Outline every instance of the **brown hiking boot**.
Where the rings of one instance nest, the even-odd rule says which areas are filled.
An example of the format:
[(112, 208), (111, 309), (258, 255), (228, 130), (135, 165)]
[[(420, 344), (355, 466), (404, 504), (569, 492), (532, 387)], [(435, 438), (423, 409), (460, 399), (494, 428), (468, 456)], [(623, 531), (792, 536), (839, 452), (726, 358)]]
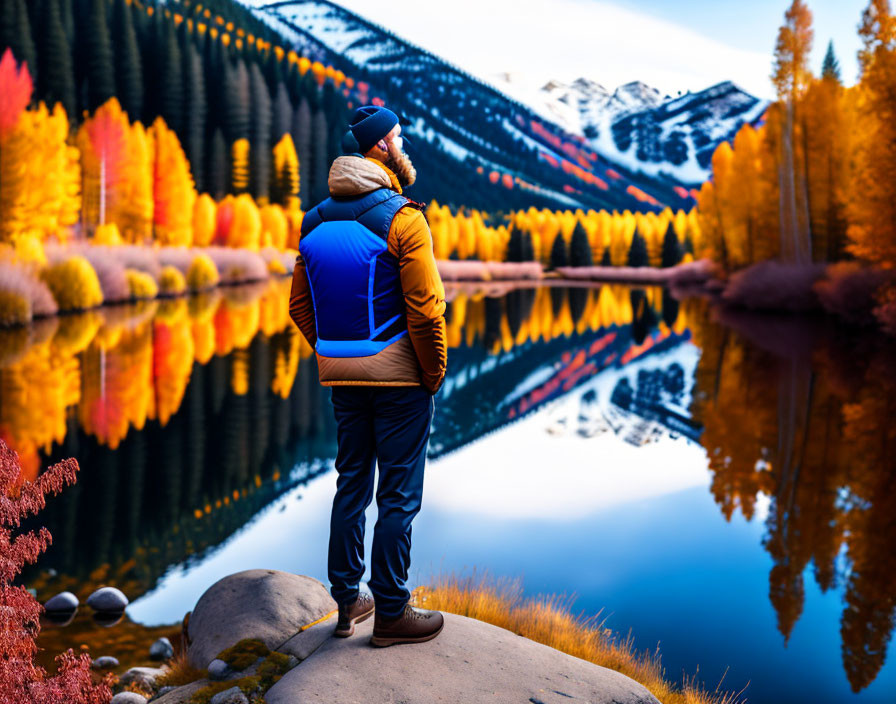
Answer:
[(351, 636), (354, 632), (354, 625), (368, 619), (374, 612), (375, 607), (374, 602), (371, 596), (364, 592), (360, 592), (355, 602), (348, 605), (340, 605), (338, 609), (338, 619), (336, 628), (333, 635), (339, 637), (346, 637)]
[(374, 621), (373, 634), (370, 641), (371, 645), (380, 647), (403, 643), (418, 643), (427, 641), (436, 637), (442, 629), (444, 624), (444, 616), (438, 611), (421, 609), (407, 604), (402, 615), (397, 618), (388, 620), (382, 617), (377, 613)]

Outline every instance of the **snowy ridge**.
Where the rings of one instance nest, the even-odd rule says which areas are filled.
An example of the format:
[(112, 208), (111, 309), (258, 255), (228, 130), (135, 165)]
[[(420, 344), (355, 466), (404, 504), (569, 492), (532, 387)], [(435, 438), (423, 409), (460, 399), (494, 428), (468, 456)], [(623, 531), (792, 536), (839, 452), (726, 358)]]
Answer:
[(554, 121), (571, 133), (584, 136), (598, 153), (609, 161), (619, 163), (631, 170), (658, 177), (663, 176), (694, 186), (710, 178), (711, 155), (718, 143), (731, 139), (743, 123), (756, 124), (770, 103), (745, 92), (728, 80), (696, 93), (689, 93), (676, 97), (663, 96), (658, 90), (638, 81), (619, 86), (612, 93), (595, 81), (581, 77), (568, 84), (554, 79), (539, 87), (527, 84), (524, 76), (508, 72), (495, 74), (494, 84), (504, 92), (527, 104), (543, 118)]
[(307, 54), (332, 63), (371, 85), (372, 95), (383, 96), (409, 117), (408, 134), (429, 144), (434, 159), (446, 158), (480, 174), (501, 173), (519, 188), (555, 203), (555, 207), (638, 210), (693, 207), (694, 201), (685, 186), (697, 185), (708, 178), (711, 153), (720, 141), (730, 138), (745, 120), (757, 120), (766, 106), (731, 84), (721, 84), (701, 93), (672, 98), (637, 80), (610, 90), (584, 76), (568, 84), (553, 80), (541, 86), (526, 85), (525, 77), (513, 73), (479, 77), (329, 0), (243, 0), (257, 16)]

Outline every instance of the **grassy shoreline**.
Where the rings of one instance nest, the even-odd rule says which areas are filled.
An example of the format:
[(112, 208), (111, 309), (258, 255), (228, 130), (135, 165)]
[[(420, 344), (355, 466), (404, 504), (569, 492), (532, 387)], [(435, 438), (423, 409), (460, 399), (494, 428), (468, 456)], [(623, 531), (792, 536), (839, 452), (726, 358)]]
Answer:
[(571, 655), (619, 672), (640, 683), (664, 704), (744, 704), (743, 692), (732, 693), (720, 689), (721, 683), (713, 690), (705, 690), (695, 676), (685, 678), (679, 686), (667, 681), (658, 650), (641, 652), (635, 649), (632, 634), (622, 638), (604, 626), (599, 614), (591, 617), (577, 616), (571, 612), (570, 605), (555, 595), (524, 598), (519, 580), (491, 580), (486, 573), (479, 576), (474, 573), (472, 577), (460, 578), (453, 574), (437, 577), (427, 585), (414, 588), (411, 604), (423, 608), (440, 610), (487, 622)]

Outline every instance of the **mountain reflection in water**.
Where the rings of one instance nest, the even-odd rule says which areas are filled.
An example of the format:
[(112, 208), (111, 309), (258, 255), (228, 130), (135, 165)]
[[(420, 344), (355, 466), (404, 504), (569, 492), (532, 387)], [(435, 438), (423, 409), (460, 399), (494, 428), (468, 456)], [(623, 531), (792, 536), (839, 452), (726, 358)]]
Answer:
[[(841, 671), (820, 676), (815, 686), (794, 682), (807, 701), (885, 701), (896, 680), (887, 656), (896, 605), (896, 514), (893, 344), (808, 319), (749, 316), (716, 311), (698, 299), (679, 302), (661, 288), (543, 286), (515, 289), (493, 285), (448, 285), (449, 373), (436, 401), (427, 488), (432, 516), (480, 515), (482, 521), (570, 521), (606, 514), (627, 502), (652, 501), (686, 525), (684, 490), (708, 485), (717, 510), (700, 528), (719, 537), (725, 522), (764, 523), (761, 544), (770, 563), (765, 604), (774, 607), (781, 657), (794, 655), (808, 668), (816, 659), (814, 648), (791, 640), (813, 586), (826, 596), (826, 611), (807, 613), (812, 629), (830, 626), (830, 606), (839, 600)], [(146, 612), (155, 595), (167, 594), (173, 622), (192, 606), (166, 593), (174, 570), (183, 575), (216, 561), (232, 572), (246, 567), (227, 550), (263, 521), (266, 509), (327, 512), (332, 489), (314, 478), (331, 471), (336, 439), (327, 389), (319, 386), (312, 351), (287, 317), (288, 279), (258, 286), (227, 289), (202, 297), (115, 308), (43, 321), (29, 328), (0, 331), (0, 436), (21, 455), (27, 479), (61, 457), (76, 456), (82, 468), (77, 484), (51, 500), (40, 518), (54, 536), (53, 547), (23, 578), (44, 599), (66, 588), (84, 598), (96, 585), (115, 584), (135, 602), (132, 614)], [(697, 662), (710, 686), (730, 664), (751, 701), (764, 701), (783, 686), (761, 668), (766, 656), (751, 632), (734, 632), (711, 649), (660, 631), (670, 677)], [(708, 558), (699, 573), (642, 574), (654, 589), (698, 593), (717, 565)], [(498, 536), (502, 542), (483, 557), (497, 565), (522, 561), (526, 539)], [(571, 562), (566, 577), (553, 576), (552, 589), (585, 591)], [(594, 611), (620, 595), (596, 591)], [(297, 537), (266, 534), (263, 539), (293, 545)], [(310, 496), (287, 507), (283, 500), (299, 496), (306, 485)], [(624, 633), (635, 621), (610, 623)]]

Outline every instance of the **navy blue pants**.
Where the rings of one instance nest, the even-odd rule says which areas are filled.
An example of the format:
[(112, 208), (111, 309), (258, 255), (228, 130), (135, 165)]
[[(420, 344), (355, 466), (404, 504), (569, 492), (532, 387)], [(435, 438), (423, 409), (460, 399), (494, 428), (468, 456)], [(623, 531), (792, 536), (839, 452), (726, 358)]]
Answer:
[(373, 499), (375, 466), (379, 464), (379, 477), (376, 489), (378, 516), (374, 529), (371, 560), (371, 578), (368, 583), (378, 613), (388, 618), (400, 616), (411, 596), (405, 585), (410, 562), (411, 522), (421, 507), (425, 459), (434, 409), (434, 398), (423, 386), (331, 386), (331, 396), (337, 427), (338, 450), (335, 464), (338, 476), (331, 517), (328, 563), (328, 575), (334, 600), (339, 604), (352, 603), (359, 591), (359, 583), (365, 571), (364, 556), (365, 511)]

